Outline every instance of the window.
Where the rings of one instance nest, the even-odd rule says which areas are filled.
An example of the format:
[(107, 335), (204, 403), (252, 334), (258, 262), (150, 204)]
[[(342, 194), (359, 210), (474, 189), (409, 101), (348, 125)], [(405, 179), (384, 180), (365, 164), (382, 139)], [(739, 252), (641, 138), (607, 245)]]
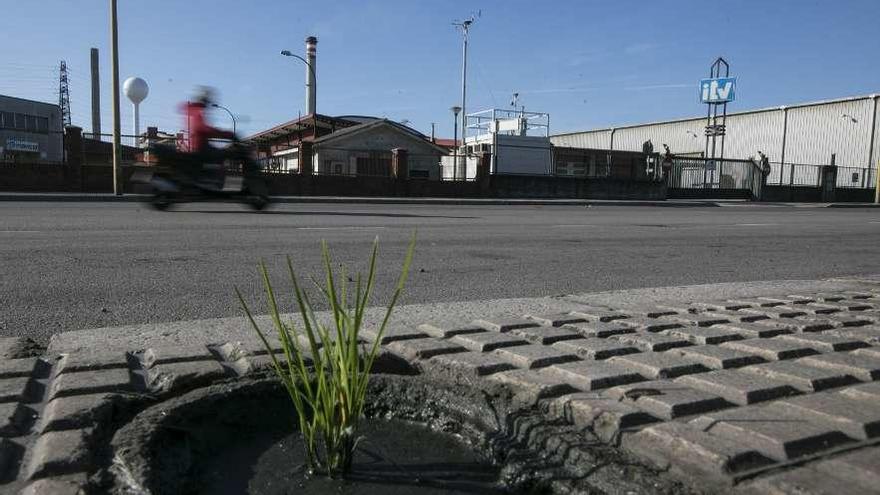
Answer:
[(26, 130), (29, 132), (37, 132), (37, 116), (27, 115), (25, 116), (26, 126)]
[(48, 133), (48, 118), (44, 117), (37, 117), (37, 132), (44, 133)]
[(15, 129), (21, 130), (25, 130), (26, 128), (26, 115), (18, 113), (16, 113), (15, 116)]
[(15, 120), (14, 113), (10, 112), (0, 112), (0, 118), (2, 118), (2, 127), (11, 129), (15, 127)]

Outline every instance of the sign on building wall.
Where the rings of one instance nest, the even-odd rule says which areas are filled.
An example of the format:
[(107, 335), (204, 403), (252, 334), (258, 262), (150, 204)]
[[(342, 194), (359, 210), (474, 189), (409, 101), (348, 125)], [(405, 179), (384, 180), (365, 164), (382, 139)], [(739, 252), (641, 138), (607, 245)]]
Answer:
[(40, 151), (39, 147), (39, 143), (35, 142), (28, 141), (17, 138), (8, 138), (6, 142), (6, 150), (11, 151), (17, 151), (32, 152), (36, 153)]
[(700, 85), (701, 103), (726, 103), (735, 101), (736, 77), (719, 77), (715, 78), (702, 79)]

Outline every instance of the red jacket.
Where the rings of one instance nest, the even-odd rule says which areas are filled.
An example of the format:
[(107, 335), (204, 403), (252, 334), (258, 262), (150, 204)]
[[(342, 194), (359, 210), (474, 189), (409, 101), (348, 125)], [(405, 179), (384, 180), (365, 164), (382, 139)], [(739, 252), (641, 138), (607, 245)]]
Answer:
[(204, 150), (209, 144), (208, 139), (213, 138), (222, 138), (231, 139), (236, 136), (231, 132), (219, 129), (213, 127), (208, 124), (205, 118), (205, 104), (198, 102), (187, 102), (183, 106), (187, 121), (187, 127), (189, 131), (189, 149), (192, 153)]

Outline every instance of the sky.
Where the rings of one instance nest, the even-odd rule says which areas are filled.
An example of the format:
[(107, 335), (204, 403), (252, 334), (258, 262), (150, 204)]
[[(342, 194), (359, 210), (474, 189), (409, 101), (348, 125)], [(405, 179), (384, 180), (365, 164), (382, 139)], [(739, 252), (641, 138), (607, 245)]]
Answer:
[[(304, 37), (317, 36), (317, 110), (325, 115), (372, 115), (402, 121), (429, 135), (435, 122), (437, 137), (452, 137), (453, 118), (449, 108), (461, 102), (462, 36), (451, 23), (478, 14), (470, 32), (467, 110), (509, 108), (512, 92), (518, 92), (527, 111), (549, 112), (551, 133), (556, 133), (702, 115), (706, 108), (699, 103), (698, 85), (717, 56), (724, 56), (738, 80), (737, 101), (729, 105), (729, 112), (874, 93), (880, 90), (879, 38), (880, 0), (788, 0), (666, 1), (614, 0), (502, 1), (236, 0), (118, 0), (120, 82), (133, 75), (144, 78), (151, 90), (141, 107), (141, 129), (153, 124), (168, 132), (184, 127), (176, 108), (200, 85), (210, 85), (237, 118), (239, 134), (248, 135), (297, 117), (304, 109), (305, 66), (298, 60), (279, 55), (283, 48), (304, 56)], [(1, 0), (5, 22), (0, 50), (0, 94), (58, 102), (58, 61), (65, 60), (70, 72), (70, 97), (73, 123), (90, 130), (90, 46), (100, 49), (102, 124), (105, 133), (112, 129), (109, 0)], [(122, 133), (131, 133), (131, 104), (122, 99)], [(229, 116), (218, 110), (210, 116), (216, 126), (231, 127)]]

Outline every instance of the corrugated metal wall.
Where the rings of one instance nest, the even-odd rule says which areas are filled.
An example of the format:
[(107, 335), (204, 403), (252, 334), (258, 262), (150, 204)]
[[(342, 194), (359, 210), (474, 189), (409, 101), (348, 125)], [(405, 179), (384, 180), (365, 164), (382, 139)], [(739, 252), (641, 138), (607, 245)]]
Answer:
[[(822, 165), (829, 163), (831, 154), (835, 152), (838, 166), (876, 167), (880, 156), (880, 108), (878, 108), (874, 130), (873, 156), (869, 156), (871, 143), (872, 113), (875, 108), (874, 97), (865, 97), (790, 107), (786, 110), (780, 108), (728, 115), (724, 156), (728, 158), (745, 159), (756, 155), (760, 149), (774, 162), (782, 160), (784, 120), (786, 111), (789, 116), (785, 136), (785, 163)], [(662, 144), (668, 144), (674, 154), (691, 154), (703, 152), (705, 148), (704, 128), (707, 120), (703, 117), (685, 120), (623, 127), (614, 130), (613, 150), (641, 151), (643, 143), (650, 138), (656, 151), (662, 151)], [(611, 129), (551, 136), (554, 145), (562, 146), (607, 149), (611, 141)]]

